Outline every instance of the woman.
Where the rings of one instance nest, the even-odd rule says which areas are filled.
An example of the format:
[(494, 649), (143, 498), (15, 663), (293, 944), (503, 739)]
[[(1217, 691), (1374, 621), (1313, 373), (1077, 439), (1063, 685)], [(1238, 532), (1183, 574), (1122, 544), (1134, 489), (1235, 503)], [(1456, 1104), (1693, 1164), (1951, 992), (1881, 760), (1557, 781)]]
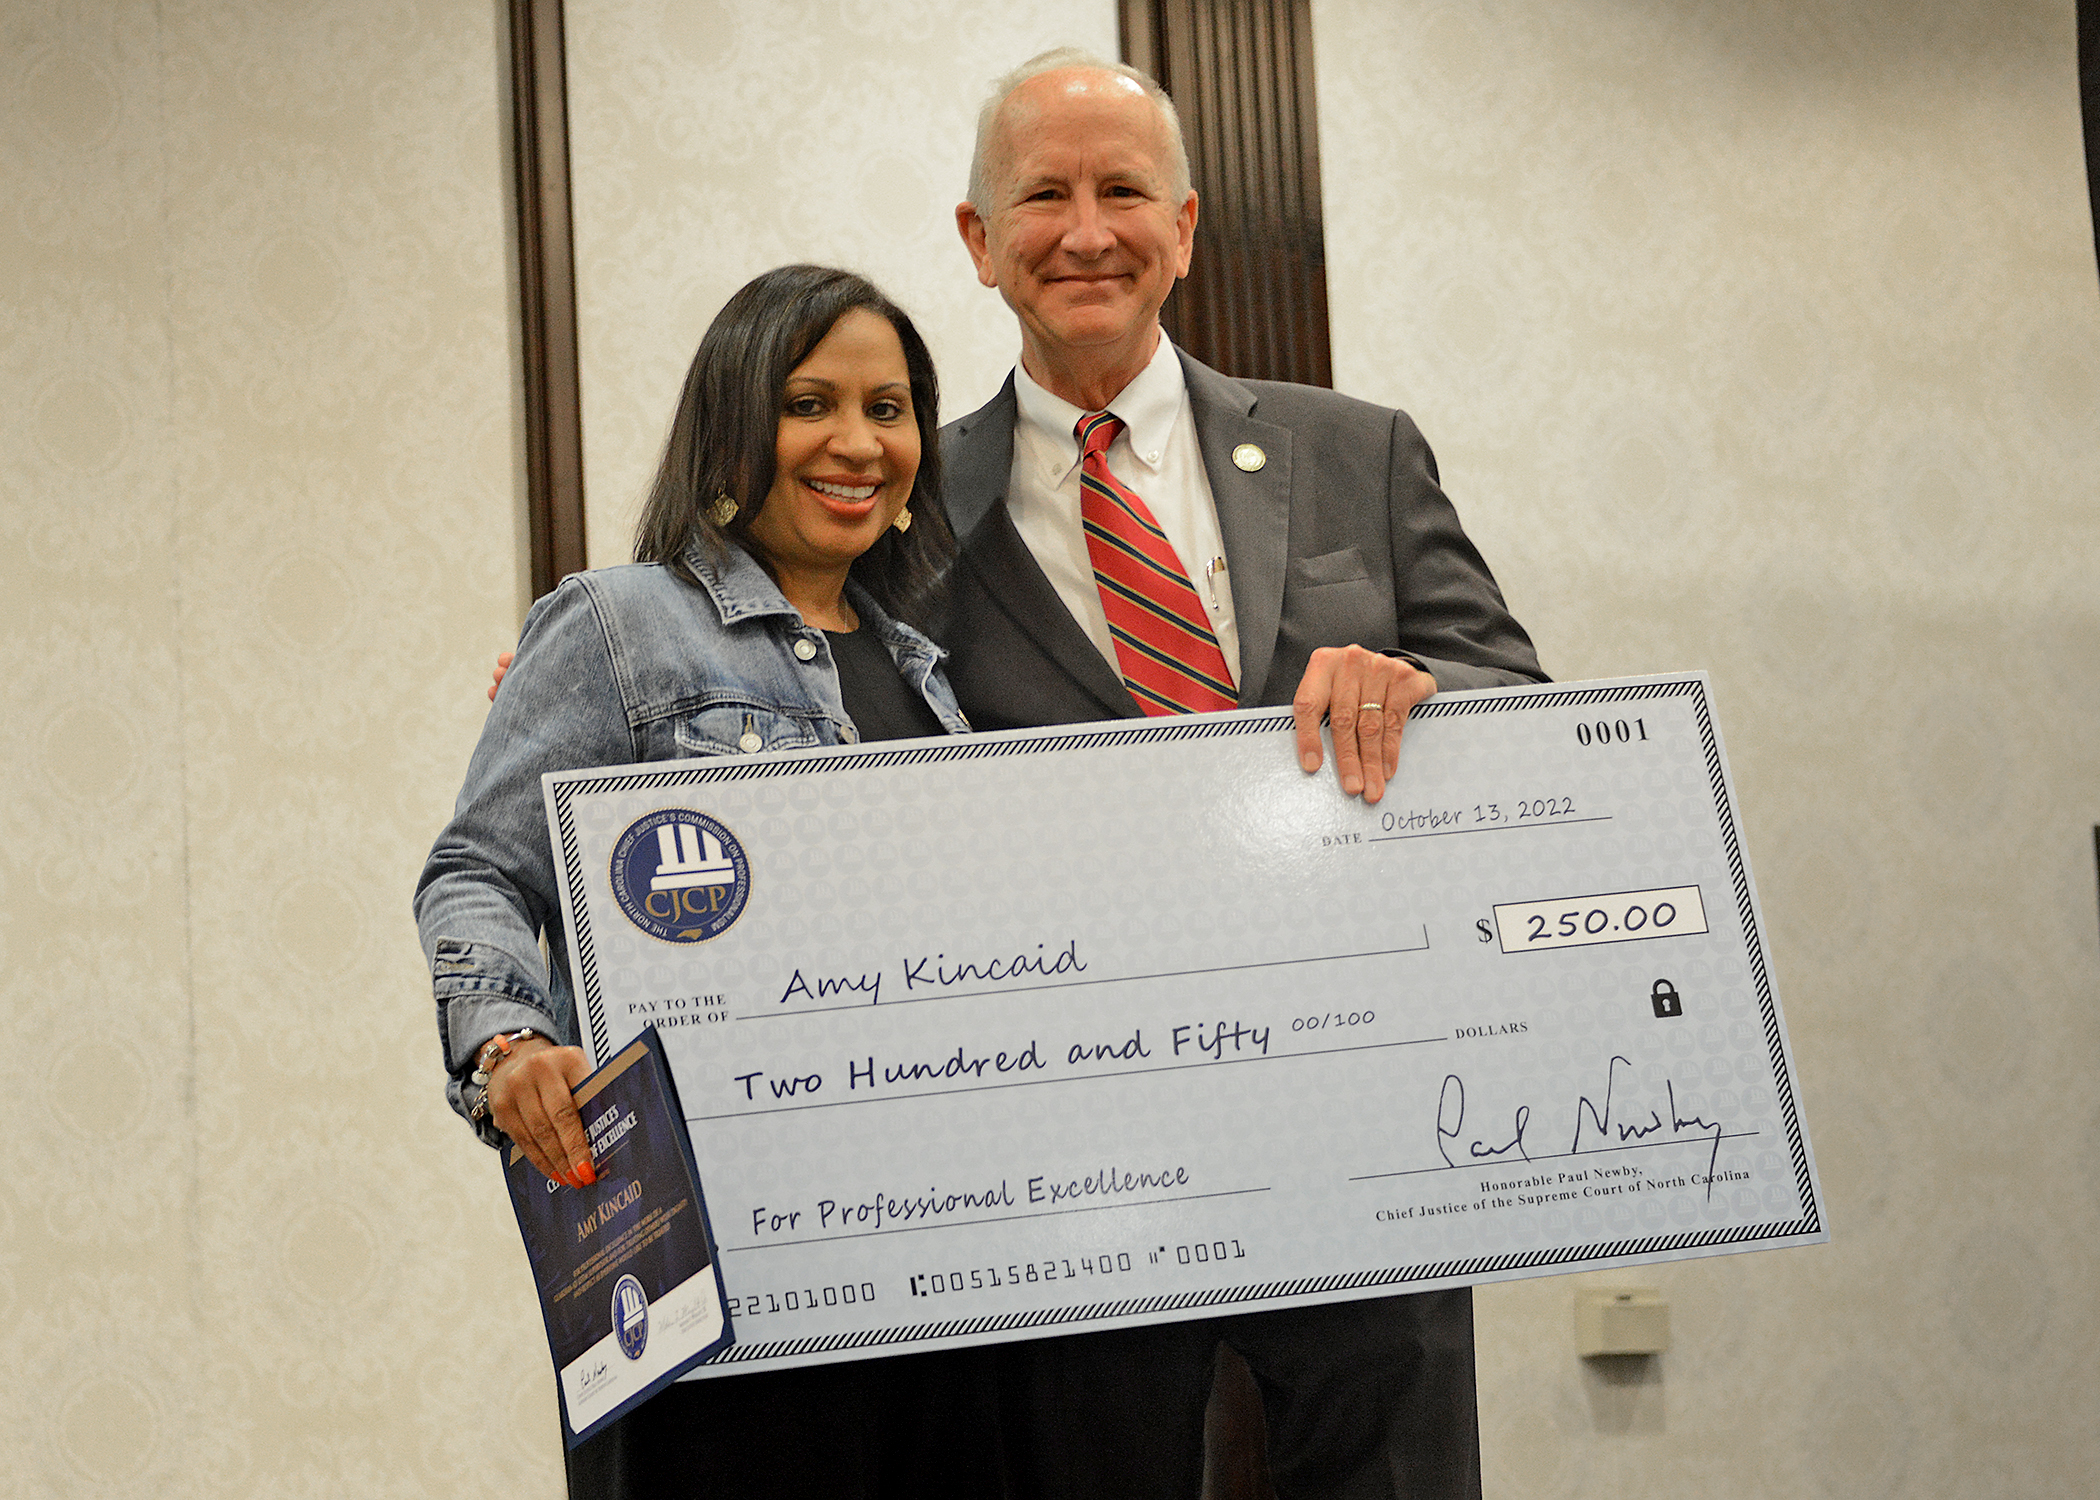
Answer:
[[(871, 284), (850, 272), (794, 265), (762, 274), (732, 297), (706, 333), (688, 373), (658, 476), (638, 527), (635, 565), (573, 576), (533, 608), (472, 760), (454, 817), (434, 847), (416, 893), (417, 918), (431, 966), (453, 1104), (489, 1143), (514, 1139), (543, 1173), (573, 1187), (595, 1178), (570, 1091), (589, 1071), (578, 1037), (539, 777), (549, 770), (966, 731), (930, 641), (902, 619), (919, 617), (955, 546), (938, 499), (937, 386), (930, 356), (909, 319)], [(857, 1495), (997, 1492), (990, 1385), (969, 1351), (677, 1384), (570, 1455), (571, 1495), (724, 1493)]]

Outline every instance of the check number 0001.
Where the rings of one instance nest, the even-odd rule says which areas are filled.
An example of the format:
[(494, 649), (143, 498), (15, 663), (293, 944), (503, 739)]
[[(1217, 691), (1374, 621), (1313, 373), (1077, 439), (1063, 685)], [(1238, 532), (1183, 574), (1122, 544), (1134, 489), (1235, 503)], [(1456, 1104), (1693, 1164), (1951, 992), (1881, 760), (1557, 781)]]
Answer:
[(1698, 885), (1666, 889), (1612, 893), (1494, 906), (1494, 916), (1502, 952), (1532, 951), (1705, 933), (1708, 927)]

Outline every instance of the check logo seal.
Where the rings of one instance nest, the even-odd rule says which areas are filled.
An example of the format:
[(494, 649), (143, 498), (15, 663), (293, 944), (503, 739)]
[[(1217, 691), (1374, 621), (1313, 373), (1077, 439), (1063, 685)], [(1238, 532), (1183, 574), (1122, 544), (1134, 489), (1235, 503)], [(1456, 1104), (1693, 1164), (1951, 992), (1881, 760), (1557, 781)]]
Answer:
[(725, 932), (744, 912), (750, 893), (750, 870), (745, 851), (731, 830), (711, 816), (675, 807), (648, 814), (628, 827), (614, 843), (610, 861), (611, 888), (621, 911), (637, 928), (665, 942), (704, 942)]

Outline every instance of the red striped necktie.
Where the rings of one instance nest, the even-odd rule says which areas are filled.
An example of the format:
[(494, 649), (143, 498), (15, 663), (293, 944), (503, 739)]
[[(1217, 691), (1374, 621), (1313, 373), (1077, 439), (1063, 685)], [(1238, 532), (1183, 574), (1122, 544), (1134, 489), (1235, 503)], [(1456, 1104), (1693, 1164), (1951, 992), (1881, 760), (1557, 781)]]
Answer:
[(1122, 675), (1134, 699), (1148, 716), (1235, 708), (1236, 691), (1206, 614), (1173, 547), (1142, 500), (1110, 473), (1105, 453), (1125, 424), (1107, 411), (1084, 415), (1074, 428), (1081, 450), (1081, 515), (1088, 548)]

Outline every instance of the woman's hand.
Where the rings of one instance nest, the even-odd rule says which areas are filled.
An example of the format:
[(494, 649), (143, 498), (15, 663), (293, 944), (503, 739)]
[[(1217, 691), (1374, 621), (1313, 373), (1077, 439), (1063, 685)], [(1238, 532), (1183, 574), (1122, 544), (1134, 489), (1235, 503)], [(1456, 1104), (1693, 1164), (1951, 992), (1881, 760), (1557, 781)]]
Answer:
[(504, 652), (498, 654), (492, 676), (492, 682), (488, 690), (488, 696), (491, 702), (494, 701), (499, 687), (514, 659), (514, 653)]
[(595, 1168), (573, 1096), (573, 1089), (590, 1071), (585, 1053), (578, 1047), (558, 1047), (537, 1035), (517, 1042), (509, 1053), (497, 1061), (487, 1086), (490, 1117), (497, 1128), (523, 1149), (530, 1162), (547, 1177), (575, 1189), (595, 1183)]

